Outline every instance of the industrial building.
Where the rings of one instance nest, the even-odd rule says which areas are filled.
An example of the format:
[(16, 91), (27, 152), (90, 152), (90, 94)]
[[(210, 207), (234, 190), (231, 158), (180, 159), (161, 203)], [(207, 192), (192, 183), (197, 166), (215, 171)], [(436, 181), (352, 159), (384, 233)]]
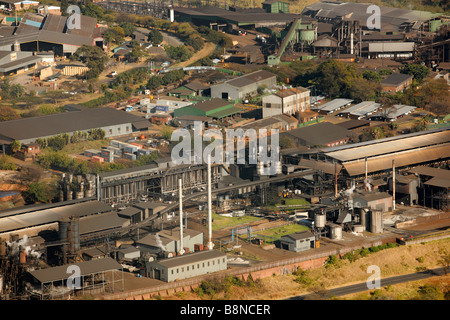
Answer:
[[(312, 168), (317, 168), (318, 164), (322, 167), (330, 166), (330, 173), (334, 174), (336, 168), (339, 176), (354, 179), (360, 179), (364, 178), (366, 171), (368, 175), (377, 177), (381, 175), (391, 174), (393, 166), (393, 160), (395, 160), (395, 168), (401, 170), (423, 165), (443, 163), (447, 163), (450, 157), (450, 129), (443, 128), (385, 138), (366, 142), (356, 143), (313, 151), (309, 151), (299, 152), (294, 155), (285, 155), (282, 162), (297, 165), (301, 163), (305, 166)], [(314, 125), (310, 127), (318, 126)]]
[(349, 131), (342, 127), (328, 122), (322, 122), (320, 123), (296, 129), (286, 132), (281, 134), (292, 140), (297, 144), (300, 145), (313, 147), (318, 146), (328, 146), (330, 147), (345, 144), (349, 141), (351, 135)]
[(102, 28), (97, 28), (97, 19), (88, 16), (80, 15), (79, 28), (68, 28), (67, 23), (68, 17), (64, 16), (51, 14), (41, 15), (27, 12), (22, 18), (19, 24), (9, 36), (5, 36), (0, 39), (0, 50), (11, 51), (52, 51), (58, 56), (68, 56), (74, 53), (80, 47), (84, 45), (92, 46), (97, 45), (103, 48)]
[(316, 247), (316, 242), (315, 236), (312, 232), (304, 231), (305, 232), (300, 232), (283, 236), (282, 236), (280, 241), (280, 245), (282, 249), (288, 250), (296, 252), (299, 252), (311, 249)]
[(16, 120), (4, 121), (0, 123), (0, 143), (4, 148), (16, 139), (23, 144), (33, 143), (40, 138), (42, 139), (66, 133), (70, 136), (75, 132), (83, 131), (88, 132), (93, 129), (102, 129), (105, 133), (105, 138), (129, 134), (133, 132), (133, 124), (142, 120), (143, 118), (110, 108), (94, 108), (82, 110), (42, 116), (26, 118)]
[(231, 117), (245, 111), (241, 108), (235, 107), (233, 103), (227, 100), (219, 98), (212, 98), (214, 99), (204, 101), (188, 106), (177, 109), (174, 112), (174, 117), (177, 118), (183, 116), (193, 116), (210, 117), (215, 120), (222, 120)]
[(43, 61), (42, 56), (36, 55), (32, 52), (10, 51), (0, 51), (0, 74), (6, 75), (19, 72), (22, 70), (28, 69), (34, 67), (39, 62)]
[(397, 73), (393, 73), (383, 80), (381, 82), (382, 91), (385, 92), (395, 93), (401, 91), (403, 91), (411, 86), (413, 78), (413, 76), (408, 74)]
[[(178, 190), (178, 179), (181, 174), (183, 181), (183, 190), (190, 191), (199, 189), (206, 186), (207, 181), (206, 170), (206, 164), (192, 165), (176, 165), (169, 159), (143, 166), (102, 173), (98, 174), (98, 183), (97, 188), (100, 200), (107, 203), (126, 203), (140, 199), (143, 196), (169, 196), (173, 193)], [(213, 166), (213, 183), (216, 184), (221, 178), (225, 169), (221, 166)]]
[(440, 210), (449, 211), (449, 206), (450, 170), (430, 167), (420, 166), (407, 171), (420, 179), (420, 184), (416, 190), (418, 198), (417, 204)]
[[(123, 274), (117, 275), (115, 274), (123, 269), (122, 265), (111, 258), (105, 258), (54, 267), (30, 271), (29, 274), (32, 278), (31, 283), (33, 287), (30, 291), (30, 294), (40, 300), (61, 298), (66, 294), (72, 292), (72, 288), (75, 288), (83, 293), (91, 293), (100, 290), (104, 292), (114, 292), (119, 289), (122, 291), (124, 290)], [(78, 283), (74, 282), (73, 271), (76, 268), (80, 271)]]
[(392, 211), (393, 205), (393, 198), (390, 194), (383, 192), (364, 192), (361, 191), (352, 193), (353, 208), (368, 208), (372, 210), (377, 210), (383, 212), (388, 212)]
[(181, 235), (180, 228), (175, 228), (168, 230), (164, 230), (154, 233), (149, 234), (143, 238), (136, 241), (136, 246), (143, 250), (143, 249), (153, 254), (162, 254), (175, 256), (179, 252), (181, 251), (181, 245), (183, 245), (184, 252), (188, 253), (196, 251), (196, 246), (202, 249), (204, 241), (203, 233), (198, 231), (186, 228), (183, 228), (183, 241), (181, 241)]
[(297, 115), (310, 109), (310, 90), (302, 87), (298, 87), (290, 89), (283, 89), (274, 94), (263, 96), (262, 100), (262, 104), (263, 108), (270, 108), (279, 109), (281, 113), (293, 115), (297, 114)]
[[(371, 4), (363, 3), (351, 3), (332, 1), (321, 1), (305, 7), (302, 14), (316, 19), (321, 22), (332, 22), (342, 18), (349, 21), (357, 22), (367, 30), (370, 28), (366, 25), (373, 12), (367, 9)], [(402, 9), (390, 7), (380, 6), (380, 30), (385, 33), (396, 33), (403, 31), (418, 30), (422, 27), (423, 23), (430, 19), (440, 15), (423, 11)]]
[(227, 263), (226, 254), (216, 250), (206, 250), (183, 255), (166, 259), (159, 260), (146, 263), (146, 269), (150, 278), (153, 278), (168, 282), (171, 282), (202, 275), (222, 271), (227, 269)]
[(256, 95), (259, 87), (263, 86), (267, 88), (272, 88), (276, 83), (276, 75), (270, 72), (264, 70), (260, 70), (217, 84), (211, 86), (211, 98), (218, 98), (226, 100), (233, 100), (233, 101), (245, 99), (247, 96), (251, 96)]

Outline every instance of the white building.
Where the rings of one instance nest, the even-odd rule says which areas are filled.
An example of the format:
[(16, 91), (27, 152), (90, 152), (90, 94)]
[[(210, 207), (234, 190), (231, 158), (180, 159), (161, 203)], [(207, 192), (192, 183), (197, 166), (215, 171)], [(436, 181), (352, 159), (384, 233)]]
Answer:
[(283, 113), (294, 115), (296, 113), (303, 112), (310, 109), (310, 90), (302, 87), (299, 87), (290, 89), (281, 90), (276, 93), (262, 98), (263, 108), (268, 108), (279, 109)]

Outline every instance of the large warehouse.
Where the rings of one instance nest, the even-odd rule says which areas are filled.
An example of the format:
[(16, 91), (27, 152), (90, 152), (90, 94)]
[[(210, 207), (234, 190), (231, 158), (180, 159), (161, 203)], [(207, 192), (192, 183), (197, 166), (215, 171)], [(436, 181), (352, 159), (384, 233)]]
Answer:
[(69, 17), (50, 14), (44, 16), (27, 12), (22, 18), (19, 26), (11, 28), (10, 26), (0, 27), (1, 29), (6, 28), (12, 31), (7, 35), (0, 38), (0, 50), (10, 51), (15, 49), (14, 47), (20, 45), (20, 51), (35, 51), (39, 52), (46, 51), (53, 51), (57, 56), (69, 55), (73, 54), (78, 48), (84, 45), (94, 45), (103, 46), (102, 29), (97, 27), (97, 19), (88, 16), (80, 15), (79, 22), (77, 26), (73, 28), (68, 27), (67, 21)]
[(292, 155), (286, 156), (283, 162), (296, 165), (306, 163), (304, 160), (308, 160), (309, 165), (312, 167), (317, 164), (329, 164), (333, 166), (337, 164), (338, 172), (345, 177), (353, 179), (362, 178), (365, 176), (367, 158), (367, 171), (368, 175), (375, 175), (392, 172), (393, 159), (395, 162), (395, 168), (400, 170), (414, 167), (419, 165), (423, 165), (448, 162), (450, 155), (450, 128), (443, 128), (402, 135), (370, 141), (323, 149), (316, 151), (309, 151)]
[(259, 70), (239, 77), (234, 79), (228, 80), (222, 83), (211, 86), (211, 98), (218, 98), (228, 100), (235, 100), (244, 99), (248, 95), (254, 95), (257, 93), (257, 89), (261, 86), (265, 86), (267, 88), (272, 88), (276, 83), (276, 75), (270, 72), (263, 70)]
[(100, 129), (104, 130), (106, 138), (115, 136), (119, 136), (132, 133), (133, 131), (133, 124), (142, 120), (143, 118), (110, 108), (94, 108), (49, 115), (0, 122), (0, 143), (4, 148), (13, 141), (16, 140), (24, 144), (35, 142), (39, 138), (46, 138), (65, 133), (69, 134), (69, 136), (78, 131), (88, 131), (94, 129)]

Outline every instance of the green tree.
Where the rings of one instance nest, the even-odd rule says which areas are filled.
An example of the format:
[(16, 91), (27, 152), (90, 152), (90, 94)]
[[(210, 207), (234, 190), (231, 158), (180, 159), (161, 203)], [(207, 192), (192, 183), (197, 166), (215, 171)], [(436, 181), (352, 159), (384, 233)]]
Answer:
[(97, 19), (98, 20), (102, 20), (103, 18), (104, 11), (103, 10), (101, 7), (93, 3), (89, 0), (86, 0), (84, 5), (81, 6), (81, 13), (84, 15), (92, 17)]
[(416, 64), (407, 64), (402, 68), (401, 67), (400, 72), (406, 74), (413, 75), (418, 84), (421, 84), (425, 78), (429, 75), (430, 71), (427, 67), (422, 65)]
[(78, 48), (71, 58), (71, 59), (80, 61), (86, 64), (89, 70), (86, 74), (87, 79), (97, 78), (104, 69), (107, 62), (108, 58), (101, 48), (95, 46), (91, 46), (83, 45), (82, 47)]
[(118, 25), (123, 29), (125, 37), (126, 36), (131, 36), (136, 30), (136, 28), (132, 23), (128, 22), (123, 22)]
[(163, 40), (163, 36), (161, 32), (155, 29), (154, 29), (149, 33), (148, 37), (148, 41), (156, 45), (160, 44)]
[(159, 88), (162, 84), (162, 80), (161, 77), (156, 76), (152, 76), (149, 80), (147, 84), (147, 87), (152, 90)]
[(357, 70), (355, 65), (351, 64), (347, 65), (343, 62), (330, 59), (320, 64), (315, 73), (314, 81), (320, 89), (332, 98), (337, 97), (348, 97), (350, 94), (350, 90), (354, 85), (357, 78)]
[(367, 80), (372, 81), (380, 82), (381, 80), (382, 79), (380, 74), (374, 71), (370, 70), (364, 70), (362, 74), (363, 78)]
[(54, 186), (41, 182), (34, 182), (29, 184), (29, 188), (25, 196), (27, 203), (46, 203), (51, 202), (51, 200), (55, 197), (56, 193)]
[(11, 149), (13, 153), (18, 152), (21, 148), (21, 144), (18, 140), (14, 140), (11, 144)]

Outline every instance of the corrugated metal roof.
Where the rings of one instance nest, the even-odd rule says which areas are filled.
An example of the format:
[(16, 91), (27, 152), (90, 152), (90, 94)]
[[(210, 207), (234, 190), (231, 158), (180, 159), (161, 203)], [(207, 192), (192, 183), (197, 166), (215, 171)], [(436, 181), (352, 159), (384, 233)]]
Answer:
[(435, 186), (445, 188), (450, 188), (450, 180), (438, 177), (434, 177), (423, 184), (428, 185)]
[(158, 261), (159, 264), (164, 266), (168, 268), (171, 268), (188, 264), (190, 264), (210, 259), (218, 258), (222, 258), (226, 257), (226, 254), (216, 250), (207, 250), (205, 251), (201, 251), (183, 255), (162, 260)]
[(105, 258), (101, 259), (97, 259), (79, 263), (73, 263), (69, 265), (66, 265), (38, 270), (28, 272), (41, 283), (46, 283), (55, 281), (59, 281), (68, 279), (73, 273), (67, 273), (68, 267), (71, 265), (77, 265), (80, 269), (80, 276), (83, 276), (107, 271), (116, 270), (122, 269), (122, 266), (118, 262), (111, 258)]
[(117, 212), (112, 211), (106, 213), (91, 215), (86, 217), (80, 218), (79, 225), (79, 229), (80, 235), (88, 234), (93, 232), (111, 229), (119, 228), (129, 225), (129, 218), (124, 218), (118, 216)]
[(415, 43), (413, 42), (378, 42), (374, 43), (369, 43), (369, 52), (409, 52), (414, 51), (414, 47)]
[(410, 173), (412, 173), (434, 177), (439, 177), (444, 178), (450, 180), (450, 170), (443, 169), (430, 167), (424, 166), (419, 166), (421, 167), (416, 167), (409, 170)]
[(340, 99), (335, 99), (324, 104), (314, 107), (314, 109), (318, 109), (322, 111), (325, 111), (332, 112), (345, 106), (353, 102), (353, 100), (351, 99), (344, 99), (338, 98)]
[(48, 208), (40, 210), (27, 212), (22, 214), (11, 215), (0, 218), (0, 232), (5, 232), (44, 224), (55, 223), (65, 218), (74, 217), (78, 217), (111, 211), (111, 206), (101, 202), (95, 201), (87, 202), (57, 207)]
[(29, 139), (49, 136), (53, 136), (58, 134), (91, 129), (127, 123), (133, 123), (141, 120), (143, 118), (110, 108), (96, 108), (78, 111), (66, 112), (57, 114), (42, 116), (0, 122), (0, 134), (18, 140)]
[(350, 145), (345, 149), (327, 152), (325, 149), (325, 154), (330, 157), (342, 161), (348, 161), (358, 159), (363, 159), (385, 154), (391, 154), (399, 151), (406, 150), (438, 144), (450, 142), (450, 131), (448, 130), (430, 133), (425, 132), (421, 135), (406, 137), (398, 136), (396, 140), (386, 139), (380, 139), (367, 144), (361, 144)]
[[(388, 153), (381, 156), (368, 158), (368, 173), (387, 170), (392, 169), (392, 160), (395, 160), (395, 167), (402, 167), (416, 164), (425, 163), (431, 161), (435, 161), (439, 159), (446, 159), (450, 157), (450, 143), (446, 143), (435, 146), (426, 147), (419, 149), (415, 149), (398, 152), (394, 151)], [(365, 171), (365, 159), (361, 158), (362, 159), (342, 163), (344, 167), (350, 176), (364, 175)]]

